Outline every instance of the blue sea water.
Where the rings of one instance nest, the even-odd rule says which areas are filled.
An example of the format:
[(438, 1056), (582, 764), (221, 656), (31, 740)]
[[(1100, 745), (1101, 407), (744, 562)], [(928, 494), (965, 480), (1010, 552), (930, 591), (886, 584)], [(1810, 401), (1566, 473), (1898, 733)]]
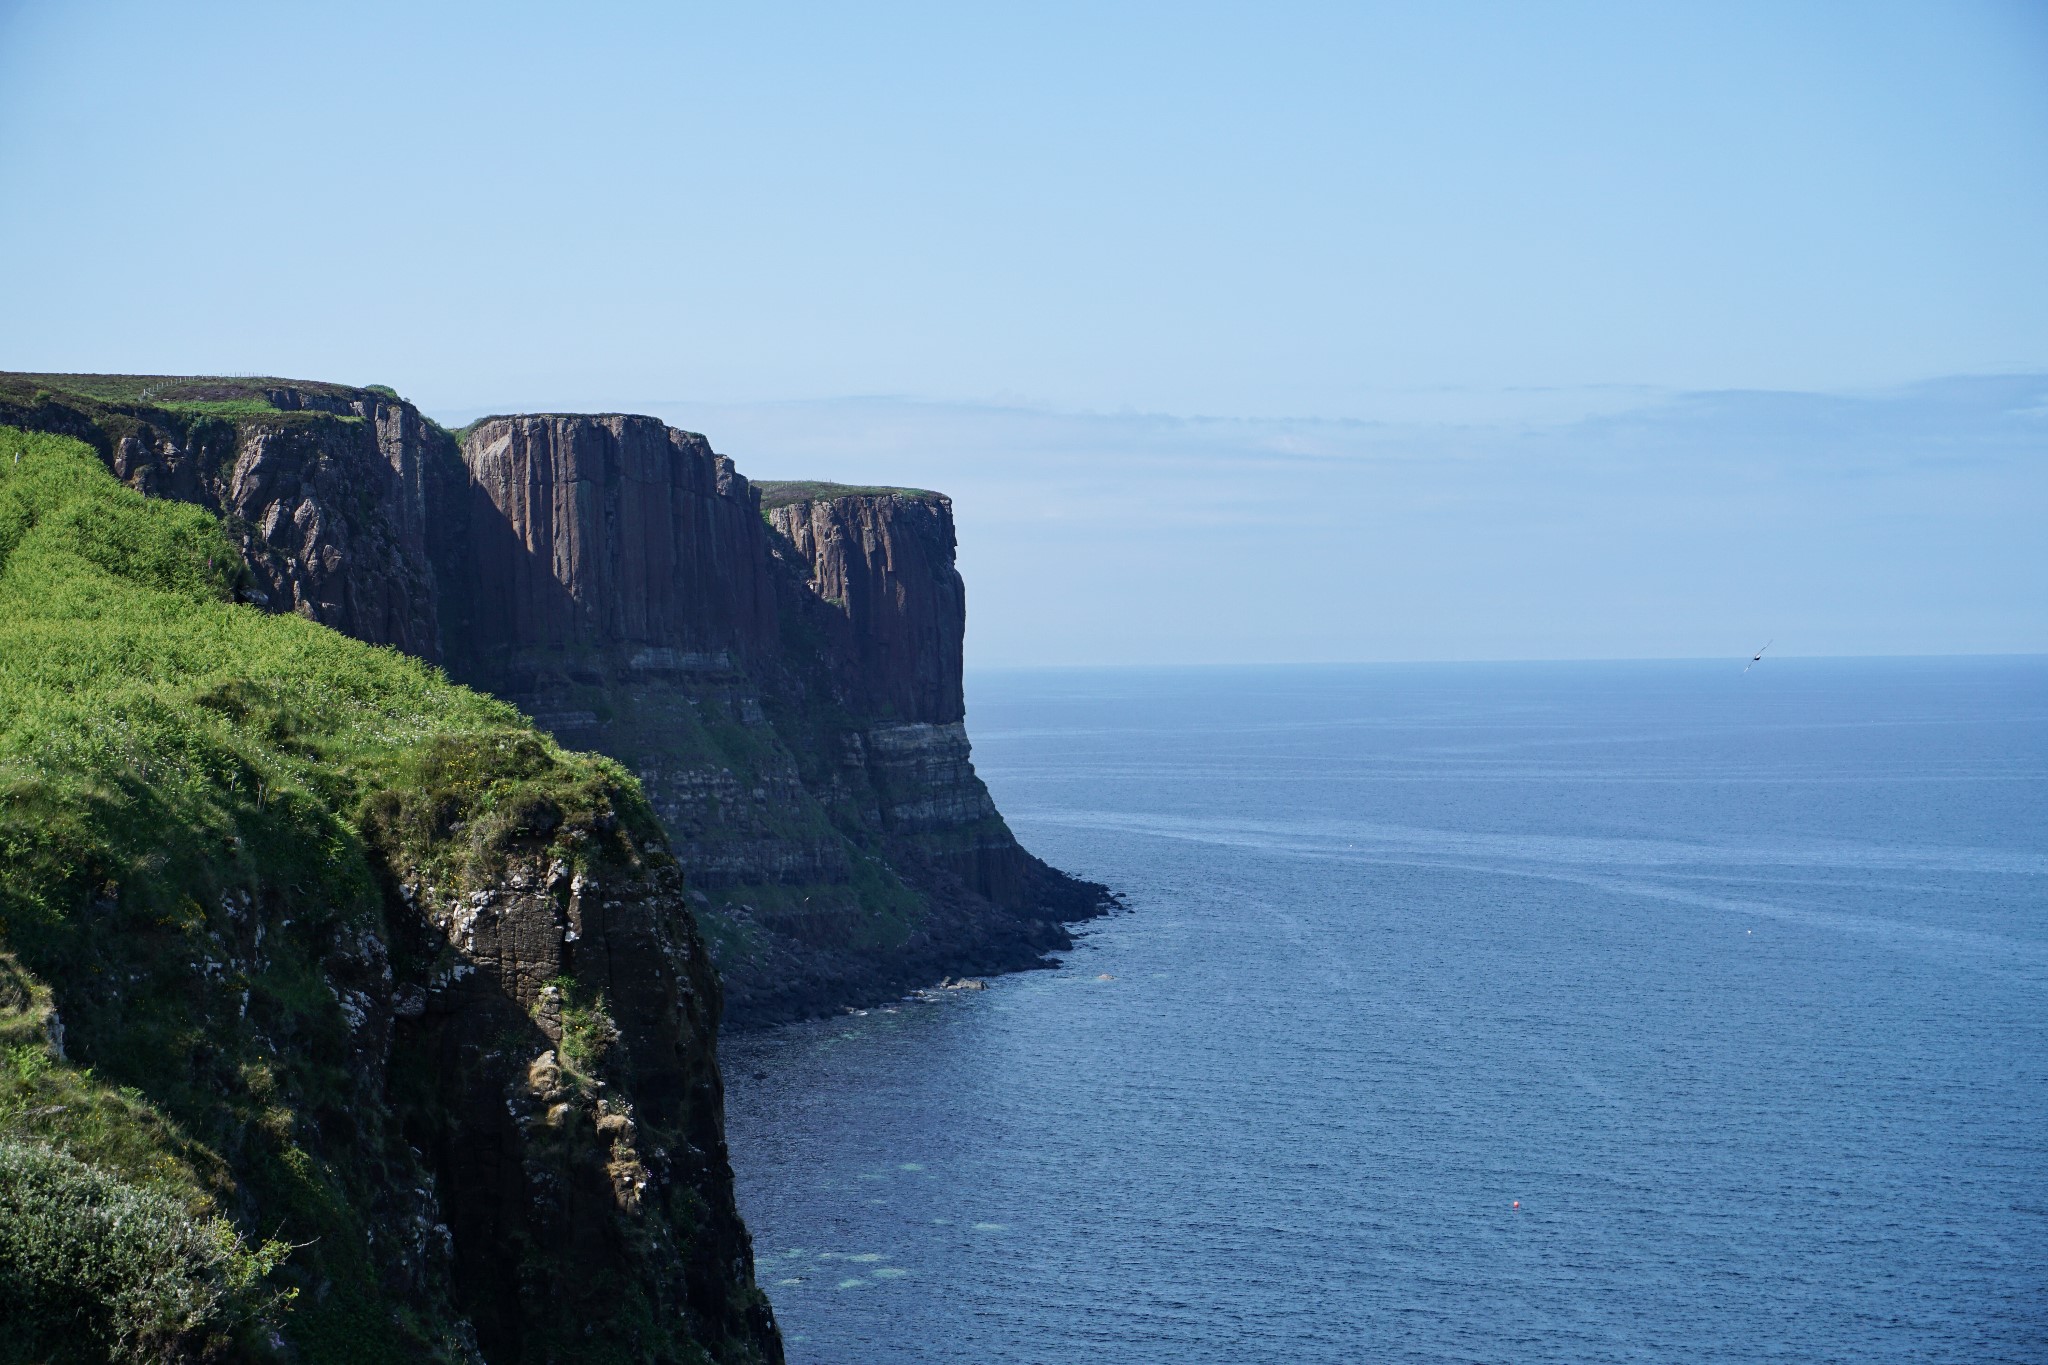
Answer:
[(2048, 1361), (2048, 660), (1809, 661), (1637, 663), (986, 673), (970, 676), (970, 727), (980, 768), (1021, 839), (1052, 862), (1126, 892), (1131, 912), (1095, 924), (1057, 970), (726, 1043), (731, 1151), (760, 1266), (797, 1365), (881, 1362)]

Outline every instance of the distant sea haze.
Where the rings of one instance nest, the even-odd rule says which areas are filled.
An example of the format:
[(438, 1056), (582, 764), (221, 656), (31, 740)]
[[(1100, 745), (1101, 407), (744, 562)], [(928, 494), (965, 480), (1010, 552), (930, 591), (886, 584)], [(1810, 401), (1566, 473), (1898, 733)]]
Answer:
[(971, 665), (1745, 656), (1773, 636), (1784, 655), (1898, 655), (2048, 651), (2048, 547), (2048, 374), (1954, 378), (1865, 393), (1582, 391), (1577, 408), (1502, 415), (1495, 394), (1446, 394), (1431, 413), (1370, 421), (1110, 413), (876, 399), (761, 405), (651, 404), (670, 423), (705, 432), (751, 476), (916, 484), (953, 497), (970, 608)]
[(1132, 910), (1097, 927), (1059, 969), (726, 1043), (731, 1141), (744, 1208), (795, 1365), (869, 1362), (1609, 1361), (2044, 1361), (2048, 1356), (2048, 659), (1726, 663), (1039, 671), (969, 675), (977, 762), (1020, 836), (1062, 865), (1125, 890)]

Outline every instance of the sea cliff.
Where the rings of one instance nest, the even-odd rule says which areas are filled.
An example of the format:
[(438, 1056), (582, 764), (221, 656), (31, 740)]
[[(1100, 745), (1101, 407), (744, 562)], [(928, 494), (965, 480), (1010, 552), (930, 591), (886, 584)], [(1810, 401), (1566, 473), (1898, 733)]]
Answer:
[(85, 443), (0, 425), (0, 1205), (0, 1360), (773, 1361), (782, 1351), (733, 1199), (715, 1047), (720, 991), (665, 835), (629, 774), (608, 760), (564, 751), (506, 704), (451, 684), (420, 662), (245, 600), (264, 589), (215, 515), (122, 488)]
[(566, 745), (603, 752), (632, 768), (667, 829), (725, 981), (730, 1024), (745, 1028), (869, 1001), (952, 974), (1030, 967), (1070, 941), (1064, 924), (1108, 907), (1107, 890), (1060, 874), (1019, 847), (972, 768), (960, 685), (965, 612), (949, 499), (921, 490), (796, 483), (754, 486), (703, 437), (629, 414), (538, 414), (485, 419), (456, 434), (442, 429), (390, 391), (301, 381), (117, 376), (0, 375), (0, 421), (84, 438), (137, 491), (195, 502), (219, 514), (250, 568), (247, 599), (443, 665), (451, 677), (511, 700)]
[(437, 554), (447, 661), (454, 676), (513, 700), (567, 742), (609, 754), (633, 768), (668, 828), (720, 957), (733, 1018), (747, 1025), (863, 1002), (957, 972), (1030, 966), (1068, 941), (1060, 922), (1094, 912), (1104, 893), (1049, 869), (1018, 846), (970, 764), (961, 691), (964, 591), (955, 567), (950, 503), (934, 493), (796, 485), (756, 488), (702, 438), (638, 416), (545, 416), (487, 419), (467, 431), (460, 447), (466, 479)]
[[(11, 483), (7, 689), (0, 1013), (19, 1081), (1, 1100), (0, 1194), (110, 1182), (144, 1200), (168, 1190), (201, 1244), (238, 1249), (180, 1273), (218, 1308), (177, 1349), (329, 1360), (360, 1356), (346, 1324), (375, 1319), (377, 1350), (461, 1360), (775, 1360), (781, 1350), (731, 1198), (714, 1046), (720, 1018), (756, 1025), (860, 1003), (953, 974), (1032, 966), (1110, 898), (1020, 848), (972, 768), (959, 675), (965, 611), (949, 501), (925, 490), (751, 483), (702, 437), (633, 415), (544, 414), (493, 418), (448, 432), (388, 390), (282, 380), (0, 374), (0, 427), (37, 478)], [(117, 508), (129, 531), (98, 544), (78, 508)], [(129, 630), (107, 593), (131, 595), (149, 629)], [(70, 577), (17, 552), (44, 537)], [(18, 1228), (69, 1225), (48, 1203)]]

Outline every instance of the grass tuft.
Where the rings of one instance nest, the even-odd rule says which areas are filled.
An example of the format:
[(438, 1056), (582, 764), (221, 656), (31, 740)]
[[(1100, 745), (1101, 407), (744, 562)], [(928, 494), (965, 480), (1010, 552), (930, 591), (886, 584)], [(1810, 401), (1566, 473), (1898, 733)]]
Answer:
[(0, 1342), (0, 1361), (150, 1361), (204, 1359), (271, 1325), (290, 1297), (263, 1284), (290, 1248), (272, 1240), (252, 1250), (225, 1219), (194, 1216), (181, 1201), (162, 1190), (131, 1184), (40, 1143), (0, 1137), (0, 1302), (8, 1305), (8, 1331)]

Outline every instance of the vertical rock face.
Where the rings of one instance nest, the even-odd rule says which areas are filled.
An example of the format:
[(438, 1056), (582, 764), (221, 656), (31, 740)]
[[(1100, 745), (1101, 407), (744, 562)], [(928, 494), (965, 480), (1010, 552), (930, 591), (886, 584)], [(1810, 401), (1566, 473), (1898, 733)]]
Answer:
[(703, 439), (643, 417), (543, 415), (487, 419), (465, 434), (461, 478), (439, 486), (431, 542), (451, 674), (513, 700), (567, 743), (608, 753), (633, 769), (666, 825), (719, 955), (733, 1018), (748, 1025), (855, 1003), (951, 972), (1025, 966), (1069, 941), (1059, 922), (1097, 911), (1105, 892), (1057, 873), (1019, 848), (971, 766), (960, 673), (965, 614), (949, 500), (917, 490), (847, 490), (824, 485), (770, 485), (767, 500)]
[[(269, 602), (361, 638), (431, 659), (439, 653), (433, 589), (425, 548), (422, 479), (429, 436), (417, 413), (405, 405), (358, 402), (357, 422), (242, 427), (232, 466), (207, 490), (218, 509), (240, 522), (246, 556)], [(126, 454), (135, 447), (126, 440), (117, 456)]]
[(436, 436), (410, 406), (366, 397), (349, 403), (286, 409), (330, 416), (240, 423), (194, 421), (182, 431), (144, 421), (119, 438), (112, 451), (113, 472), (141, 491), (198, 502), (230, 518), (255, 580), (257, 599), (276, 609), (293, 611), (354, 636), (433, 660), (439, 653), (433, 584), (425, 544), (424, 471)]
[(848, 702), (863, 715), (950, 726), (963, 720), (962, 653), (965, 625), (964, 585), (955, 567), (955, 537), (950, 500), (941, 495), (908, 490), (875, 494), (794, 496), (782, 485), (772, 485), (763, 505), (771, 525), (786, 538), (812, 595), (830, 610), (818, 614), (829, 632), (834, 673)]
[(117, 477), (146, 494), (199, 503), (223, 517), (251, 571), (249, 597), (273, 610), (292, 611), (353, 636), (432, 660), (440, 657), (436, 591), (427, 551), (428, 486), (434, 469), (456, 462), (454, 442), (409, 404), (379, 392), (340, 387), (165, 379), (146, 389), (148, 401), (95, 401), (90, 393), (52, 392), (35, 381), (109, 380), (105, 376), (0, 376), (0, 422), (76, 436), (97, 447)]
[(827, 484), (763, 484), (767, 516), (807, 593), (803, 608), (826, 639), (839, 699), (858, 722), (849, 742), (858, 748), (877, 801), (876, 824), (921, 860), (946, 869), (974, 892), (1000, 906), (1030, 911), (1037, 896), (1060, 901), (1060, 882), (1017, 844), (973, 768), (965, 725), (962, 680), (965, 619), (964, 586), (955, 566), (956, 539), (950, 498), (922, 490), (851, 490)]
[(514, 701), (567, 743), (608, 753), (632, 768), (674, 837), (673, 849), (703, 909), (743, 886), (803, 897), (802, 887), (851, 902), (854, 863), (843, 837), (801, 778), (798, 759), (768, 717), (769, 689), (783, 679), (779, 571), (753, 488), (701, 438), (643, 417), (547, 415), (491, 419), (473, 426), (462, 445), (463, 479), (440, 490), (433, 548), (452, 675)]
[(461, 618), (450, 622), (471, 658), (501, 668), (563, 654), (595, 653), (631, 660), (646, 653), (657, 667), (670, 661), (660, 650), (714, 657), (719, 651), (759, 652), (776, 627), (760, 518), (750, 485), (701, 438), (641, 416), (491, 418), (472, 430), (462, 448), (468, 483), (453, 518), (466, 532), (466, 543), (443, 546), (439, 555)]
[(780, 1361), (780, 1344), (766, 1301), (752, 1289), (751, 1245), (736, 1211), (724, 1138), (722, 1088), (714, 1053), (720, 988), (672, 863), (575, 872), (549, 850), (513, 859), (493, 885), (450, 887), (415, 873), (403, 887), (405, 902), (421, 911), (410, 959), (432, 964), (424, 988), (400, 1005), (396, 1064), (430, 1080), (446, 1118), (414, 1136), (434, 1172), (448, 1233), (454, 1293), (488, 1361), (687, 1360), (706, 1347), (719, 1361)]

